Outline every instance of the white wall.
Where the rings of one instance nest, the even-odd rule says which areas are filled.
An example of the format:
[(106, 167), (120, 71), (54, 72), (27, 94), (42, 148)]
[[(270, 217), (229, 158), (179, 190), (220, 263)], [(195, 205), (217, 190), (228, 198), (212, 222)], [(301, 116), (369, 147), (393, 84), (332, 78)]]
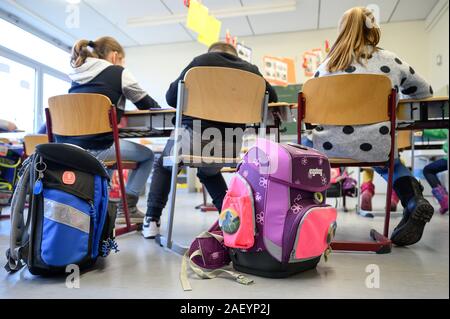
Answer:
[[(196, 56), (205, 52), (207, 47), (197, 43), (191, 42), (175, 44), (141, 47), (127, 49), (127, 65), (146, 90), (163, 105), (166, 105), (165, 98), (165, 93), (170, 83), (176, 79), (184, 67)], [(294, 58), (296, 62), (297, 74), (297, 82), (302, 83), (305, 79), (301, 68), (303, 52), (318, 47), (324, 47), (326, 39), (333, 42), (337, 34), (337, 29), (327, 29), (302, 32), (298, 32), (268, 35), (243, 38), (238, 39), (253, 49), (253, 63), (262, 68), (262, 60), (265, 55)], [(382, 38), (380, 46), (396, 53), (410, 64), (427, 79), (430, 75), (429, 50), (428, 39), (429, 35), (425, 31), (424, 21), (414, 21), (408, 22), (387, 24), (382, 26)]]
[[(428, 46), (430, 51), (429, 64), (430, 80), (437, 94), (442, 95), (448, 95), (449, 75), (449, 10), (447, 5), (445, 12), (441, 15), (439, 19), (427, 33), (428, 41)], [(437, 57), (442, 56), (442, 64), (437, 66)]]

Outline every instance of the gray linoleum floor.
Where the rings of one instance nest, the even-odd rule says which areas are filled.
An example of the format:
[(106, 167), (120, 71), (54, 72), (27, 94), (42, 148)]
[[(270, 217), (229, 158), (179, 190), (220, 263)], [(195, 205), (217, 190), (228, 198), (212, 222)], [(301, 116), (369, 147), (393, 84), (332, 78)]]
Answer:
[[(139, 233), (133, 233), (122, 236), (118, 240), (121, 251), (98, 263), (95, 269), (81, 275), (80, 288), (68, 289), (65, 284), (65, 278), (48, 279), (32, 276), (26, 269), (9, 276), (1, 266), (0, 273), (0, 298), (196, 298), (254, 298), (258, 299), (277, 298), (449, 298), (449, 217), (435, 214), (422, 239), (418, 244), (407, 248), (394, 248), (392, 254), (380, 255), (361, 253), (333, 253), (327, 264), (322, 260), (316, 269), (285, 279), (268, 279), (253, 277), (255, 284), (248, 286), (242, 286), (227, 278), (220, 278), (212, 280), (200, 280), (191, 274), (190, 279), (193, 291), (183, 292), (179, 279), (181, 257), (158, 247), (153, 240), (144, 240)], [(192, 208), (202, 200), (200, 194), (188, 194), (181, 189), (177, 198), (177, 209), (175, 235), (179, 242), (187, 244), (193, 236), (208, 228), (216, 217), (215, 213), (202, 213)], [(352, 211), (345, 213), (339, 212), (337, 239), (367, 239), (371, 226), (381, 230), (383, 217), (371, 219), (360, 217)], [(5, 220), (0, 222), (0, 260), (3, 267), (5, 261), (4, 254), (8, 241), (10, 222)], [(380, 270), (380, 288), (366, 288), (366, 279), (369, 274), (365, 267), (376, 264)], [(377, 196), (375, 202), (375, 207), (382, 210), (383, 196)], [(398, 213), (393, 216), (391, 223), (394, 227), (401, 218)], [(354, 201), (350, 201), (349, 207), (354, 207)], [(140, 201), (145, 204), (145, 198)]]

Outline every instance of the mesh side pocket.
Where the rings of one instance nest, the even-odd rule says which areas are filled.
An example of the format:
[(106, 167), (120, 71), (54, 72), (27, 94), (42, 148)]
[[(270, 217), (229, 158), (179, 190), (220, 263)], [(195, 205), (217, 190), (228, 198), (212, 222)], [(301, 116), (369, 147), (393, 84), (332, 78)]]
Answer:
[(255, 220), (253, 196), (252, 190), (245, 179), (237, 173), (231, 180), (228, 192), (224, 199), (222, 210), (219, 219), (219, 224), (224, 234), (224, 242), (227, 247), (243, 249), (248, 249), (253, 247), (255, 240)]

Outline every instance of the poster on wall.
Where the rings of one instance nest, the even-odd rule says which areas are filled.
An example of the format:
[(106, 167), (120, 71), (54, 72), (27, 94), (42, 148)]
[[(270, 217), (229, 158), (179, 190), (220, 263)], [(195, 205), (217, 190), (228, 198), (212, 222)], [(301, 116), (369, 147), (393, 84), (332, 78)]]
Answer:
[(244, 60), (250, 63), (252, 62), (252, 49), (240, 43), (237, 43), (236, 48), (239, 57)]
[(273, 85), (286, 85), (296, 83), (295, 67), (295, 63), (293, 59), (287, 58), (281, 58), (269, 56), (265, 56), (263, 59), (264, 69), (264, 76), (269, 83)]
[(318, 48), (307, 51), (303, 54), (303, 63), (304, 73), (306, 77), (312, 77), (317, 69), (323, 61), (323, 57), (322, 50), (321, 48)]

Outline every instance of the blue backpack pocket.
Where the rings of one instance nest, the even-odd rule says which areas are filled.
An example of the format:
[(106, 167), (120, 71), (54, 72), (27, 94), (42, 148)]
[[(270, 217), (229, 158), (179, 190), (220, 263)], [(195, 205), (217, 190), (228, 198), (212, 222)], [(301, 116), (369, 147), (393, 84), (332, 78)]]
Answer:
[(59, 267), (79, 263), (89, 255), (91, 249), (93, 226), (95, 223), (95, 210), (92, 204), (80, 198), (68, 193), (55, 189), (44, 188), (43, 193), (44, 216), (42, 232), (41, 249), (41, 259), (49, 266)]

